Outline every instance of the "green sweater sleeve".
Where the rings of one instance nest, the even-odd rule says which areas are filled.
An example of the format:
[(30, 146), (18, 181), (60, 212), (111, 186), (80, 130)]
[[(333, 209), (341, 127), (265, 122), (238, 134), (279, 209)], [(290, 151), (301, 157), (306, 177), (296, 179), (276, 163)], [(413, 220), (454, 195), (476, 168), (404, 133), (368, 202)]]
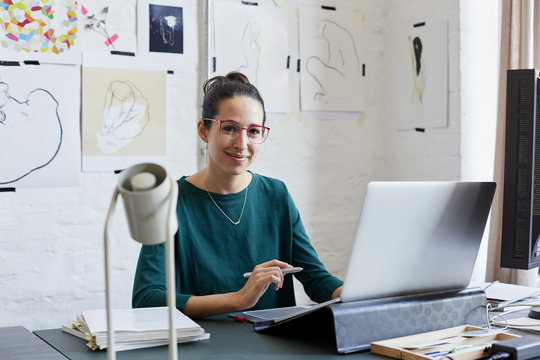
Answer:
[(333, 291), (343, 284), (343, 281), (330, 274), (320, 260), (308, 237), (304, 227), (299, 213), (293, 202), (289, 194), (288, 199), (291, 210), (291, 218), (293, 241), (293, 266), (298, 266), (305, 269), (295, 275), (303, 285), (306, 292), (312, 300), (320, 303), (330, 300)]
[[(158, 244), (156, 245), (142, 245), (135, 277), (133, 290), (132, 305), (134, 308), (143, 307), (150, 307), (167, 306), (165, 254), (165, 244)], [(188, 299), (193, 295), (181, 294), (176, 292), (176, 307), (182, 312)]]

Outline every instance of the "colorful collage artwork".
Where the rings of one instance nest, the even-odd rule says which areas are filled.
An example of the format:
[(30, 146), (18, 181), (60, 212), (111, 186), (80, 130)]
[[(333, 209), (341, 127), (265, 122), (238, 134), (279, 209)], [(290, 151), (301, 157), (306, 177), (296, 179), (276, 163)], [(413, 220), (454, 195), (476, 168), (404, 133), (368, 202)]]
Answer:
[(80, 62), (80, 52), (77, 45), (78, 28), (77, 1), (70, 0), (56, 1), (34, 1), (0, 0), (0, 53), (3, 60), (26, 60), (33, 59), (45, 61), (56, 58), (54, 62), (67, 63), (75, 63)]

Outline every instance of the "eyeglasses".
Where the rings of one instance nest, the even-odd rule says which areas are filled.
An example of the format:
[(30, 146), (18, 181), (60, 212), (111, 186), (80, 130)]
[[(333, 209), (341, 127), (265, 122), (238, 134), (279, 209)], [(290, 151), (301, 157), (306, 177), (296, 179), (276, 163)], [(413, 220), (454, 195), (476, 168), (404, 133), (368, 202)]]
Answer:
[(227, 140), (231, 140), (237, 138), (241, 134), (242, 130), (246, 130), (247, 137), (250, 142), (254, 144), (261, 144), (267, 139), (270, 128), (265, 126), (253, 125), (246, 128), (241, 126), (241, 124), (235, 121), (231, 120), (221, 120), (206, 118), (202, 119), (205, 120), (218, 122), (220, 126), (220, 132), (222, 137)]

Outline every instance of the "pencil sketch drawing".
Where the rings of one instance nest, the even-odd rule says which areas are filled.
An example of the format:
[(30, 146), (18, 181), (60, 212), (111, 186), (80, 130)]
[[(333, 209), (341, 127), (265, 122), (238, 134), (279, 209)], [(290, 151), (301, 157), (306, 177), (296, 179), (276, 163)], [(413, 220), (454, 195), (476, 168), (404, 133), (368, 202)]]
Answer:
[(150, 4), (149, 23), (149, 51), (154, 52), (183, 53), (183, 11), (182, 7), (166, 6)]
[(58, 153), (62, 143), (63, 130), (58, 111), (59, 104), (55, 97), (48, 90), (37, 88), (29, 92), (24, 100), (20, 101), (10, 95), (9, 86), (6, 82), (0, 82), (0, 169), (0, 184), (8, 184), (16, 182), (31, 173), (48, 165), (54, 160)]
[(422, 103), (425, 90), (425, 70), (423, 52), (423, 46), (422, 41), (419, 36), (412, 37), (408, 37), (411, 58), (413, 83), (413, 92), (412, 96), (413, 104)]
[(107, 28), (107, 18), (109, 11), (109, 7), (107, 6), (100, 9), (99, 14), (91, 13), (87, 13), (85, 16), (85, 30), (92, 31), (96, 33), (105, 40), (105, 44), (110, 45), (114, 49), (115, 49), (114, 45), (112, 41), (110, 41), (111, 37)]
[(242, 35), (241, 43), (243, 58), (243, 64), (239, 66), (238, 71), (244, 73), (252, 83), (257, 84), (261, 51), (261, 47), (259, 43), (259, 39), (261, 32), (259, 24), (255, 22), (248, 22), (245, 26)]
[(325, 103), (329, 103), (338, 100), (345, 100), (357, 93), (357, 87), (359, 86), (361, 71), (361, 67), (359, 55), (355, 41), (352, 35), (347, 29), (335, 22), (327, 19), (324, 19), (317, 22), (317, 26), (316, 37), (325, 50), (323, 56), (310, 56), (307, 60), (306, 65), (307, 71), (317, 84), (319, 88), (313, 95), (315, 101)]
[(150, 120), (149, 113), (149, 103), (140, 90), (131, 81), (122, 81), (118, 80), (110, 83), (105, 95), (105, 105), (103, 113), (103, 126), (97, 134), (98, 146), (105, 153), (114, 153), (130, 143), (143, 132)]

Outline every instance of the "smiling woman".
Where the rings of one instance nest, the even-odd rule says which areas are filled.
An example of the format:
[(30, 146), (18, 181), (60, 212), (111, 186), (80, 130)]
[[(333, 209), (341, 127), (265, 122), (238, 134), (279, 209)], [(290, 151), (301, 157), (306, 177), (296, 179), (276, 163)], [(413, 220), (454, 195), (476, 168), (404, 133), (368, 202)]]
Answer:
[[(302, 282), (307, 293), (313, 300), (321, 302), (340, 296), (342, 281), (328, 273), (311, 244), (303, 226), (299, 213), (284, 183), (278, 180), (250, 172), (248, 168), (254, 161), (270, 130), (265, 124), (266, 117), (264, 103), (258, 91), (243, 74), (235, 72), (207, 80), (204, 86), (203, 117), (197, 126), (199, 136), (208, 146), (208, 166), (195, 174), (178, 180), (179, 193), (177, 216), (180, 228), (176, 236), (176, 300), (178, 308), (191, 317), (204, 317), (251, 308), (260, 309), (295, 305), (293, 281), (283, 270), (293, 266), (304, 268), (296, 276)], [(166, 306), (164, 245), (142, 246), (134, 282), (133, 307)], [(248, 271), (252, 273), (246, 280), (242, 275)]]

